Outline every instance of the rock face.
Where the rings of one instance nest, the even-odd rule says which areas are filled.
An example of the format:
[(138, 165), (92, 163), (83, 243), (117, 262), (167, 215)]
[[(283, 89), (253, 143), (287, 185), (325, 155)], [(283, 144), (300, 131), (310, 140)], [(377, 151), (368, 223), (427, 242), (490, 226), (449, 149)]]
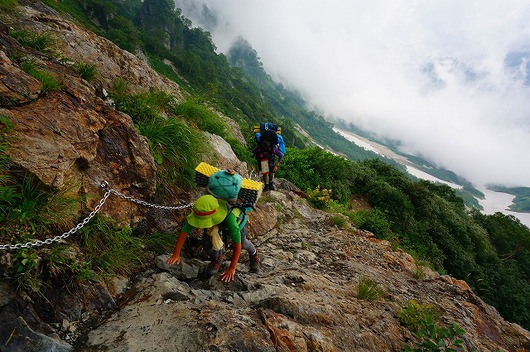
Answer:
[[(97, 86), (101, 84), (106, 87), (110, 84), (105, 77), (129, 77), (116, 71), (116, 67), (129, 69), (129, 75), (139, 72), (153, 78), (148, 82), (137, 80), (148, 87), (164, 86), (158, 75), (152, 75), (143, 61), (134, 60), (117, 47), (110, 51), (111, 43), (79, 28), (70, 22), (28, 7), (23, 7), (17, 19), (18, 30), (23, 28), (35, 31), (47, 31), (58, 37), (74, 37), (83, 42), (86, 50), (90, 45), (95, 50), (101, 50), (98, 55), (91, 55), (81, 50), (63, 51), (63, 55), (76, 59), (86, 54), (90, 59), (101, 61), (110, 68), (98, 70), (104, 77), (93, 84), (82, 79), (68, 66), (51, 57), (39, 54), (21, 46), (4, 31), (0, 33), (0, 80), (0, 92), (2, 96), (0, 114), (8, 117), (15, 127), (11, 134), (10, 156), (17, 165), (36, 177), (47, 186), (58, 189), (71, 187), (73, 193), (85, 195), (87, 199), (87, 208), (92, 209), (102, 196), (101, 181), (108, 181), (111, 187), (121, 192), (145, 199), (152, 195), (156, 186), (153, 182), (156, 174), (155, 164), (145, 139), (138, 134), (130, 117), (110, 108), (97, 94)], [(52, 75), (61, 84), (61, 89), (45, 93), (41, 84), (8, 58), (19, 55), (31, 58), (36, 66)], [(109, 199), (105, 209), (108, 214), (125, 224), (133, 225), (143, 216), (144, 210), (114, 197)], [(178, 90), (173, 83), (174, 92)]]
[(58, 50), (63, 57), (76, 62), (92, 63), (96, 68), (98, 81), (104, 89), (109, 90), (117, 78), (129, 82), (131, 90), (145, 91), (151, 89), (164, 91), (173, 95), (182, 100), (183, 96), (179, 86), (174, 82), (158, 74), (142, 59), (124, 50), (120, 50), (117, 46), (110, 41), (81, 28), (69, 20), (61, 17), (53, 10), (40, 4), (40, 1), (26, 1), (29, 6), (23, 7), (21, 15), (16, 19), (16, 27), (34, 31), (50, 33), (57, 39)]
[[(241, 162), (237, 157), (233, 151), (231, 147), (224, 139), (219, 136), (205, 132), (208, 139), (211, 149), (214, 152), (206, 155), (205, 161), (222, 169), (233, 169), (239, 173), (244, 177), (248, 177), (247, 165), (246, 162)], [(240, 132), (238, 128), (239, 134)]]
[[(262, 260), (259, 274), (248, 273), (248, 255), (243, 254), (239, 264), (236, 280), (228, 284), (220, 282), (220, 274), (205, 278), (200, 272), (208, 263), (201, 260), (200, 248), (190, 245), (199, 239), (188, 239), (182, 265), (168, 267), (165, 263), (166, 256), (157, 257), (157, 271), (143, 275), (124, 296), (122, 307), (88, 335), (80, 351), (104, 350), (110, 351), (399, 351), (412, 337), (408, 329), (401, 325), (396, 315), (411, 299), (431, 305), (442, 313), (442, 321), (447, 324), (456, 322), (466, 333), (463, 337), (467, 351), (527, 351), (530, 347), (530, 333), (516, 325), (505, 321), (493, 308), (487, 305), (466, 286), (447, 276), (441, 276), (428, 270), (425, 279), (415, 279), (412, 271), (417, 267), (409, 254), (393, 250), (388, 242), (375, 239), (371, 234), (352, 229), (338, 229), (330, 224), (329, 215), (309, 207), (305, 200), (290, 192), (283, 191), (267, 194), (256, 213), (251, 213), (251, 219), (267, 219), (276, 228), (248, 235), (257, 246)], [(358, 299), (357, 286), (361, 277), (368, 277), (382, 287), (387, 294), (374, 301)], [(281, 207), (280, 213), (269, 211)]]

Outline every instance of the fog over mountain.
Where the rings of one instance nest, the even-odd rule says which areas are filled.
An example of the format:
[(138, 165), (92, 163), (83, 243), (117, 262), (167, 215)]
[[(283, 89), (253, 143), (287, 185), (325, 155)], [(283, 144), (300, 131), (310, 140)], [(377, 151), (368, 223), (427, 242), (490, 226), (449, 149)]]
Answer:
[(458, 173), (476, 184), (499, 183), (511, 186), (530, 186), (530, 37), (530, 3), (518, 0), (467, 2), (453, 1), (387, 0), (375, 2), (335, 0), (330, 1), (300, 0), (287, 1), (182, 0), (175, 3), (193, 23), (210, 31), (219, 52), (226, 52), (239, 35), (244, 37), (256, 50), (268, 72), (276, 79), (303, 92), (307, 100), (326, 116), (339, 117), (380, 135), (402, 141), (404, 152), (422, 155), (436, 164)]

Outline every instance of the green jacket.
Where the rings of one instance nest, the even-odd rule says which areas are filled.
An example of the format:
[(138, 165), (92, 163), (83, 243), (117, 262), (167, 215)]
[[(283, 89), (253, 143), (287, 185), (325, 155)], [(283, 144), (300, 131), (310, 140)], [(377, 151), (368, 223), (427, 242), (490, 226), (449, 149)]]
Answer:
[[(229, 238), (235, 243), (241, 243), (241, 232), (240, 225), (243, 221), (238, 222), (238, 218), (237, 209), (239, 208), (235, 208), (229, 212), (227, 216), (219, 225), (221, 230), (228, 229)], [(181, 231), (187, 233), (185, 234), (189, 234), (194, 227), (187, 222), (186, 222)], [(236, 214), (233, 213), (236, 212)]]

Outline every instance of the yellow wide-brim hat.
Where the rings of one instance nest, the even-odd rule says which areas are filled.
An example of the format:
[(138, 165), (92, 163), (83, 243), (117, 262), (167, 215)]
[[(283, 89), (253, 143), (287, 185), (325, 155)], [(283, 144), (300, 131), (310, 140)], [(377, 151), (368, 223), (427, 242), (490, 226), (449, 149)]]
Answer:
[(209, 228), (221, 223), (224, 220), (228, 213), (228, 209), (226, 201), (217, 199), (211, 195), (204, 195), (196, 200), (192, 209), (192, 213), (187, 216), (188, 223), (194, 227), (199, 228)]

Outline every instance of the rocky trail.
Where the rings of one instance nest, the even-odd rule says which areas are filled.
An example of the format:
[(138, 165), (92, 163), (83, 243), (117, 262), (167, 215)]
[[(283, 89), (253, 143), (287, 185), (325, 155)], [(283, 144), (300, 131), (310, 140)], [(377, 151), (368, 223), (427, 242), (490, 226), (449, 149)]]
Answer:
[[(432, 306), (442, 312), (442, 321), (448, 323), (457, 322), (466, 332), (463, 339), (469, 351), (524, 351), (530, 341), (530, 334), (516, 325), (504, 321), (495, 310), (474, 294), (464, 282), (426, 270), (425, 279), (415, 279), (412, 275), (417, 266), (411, 256), (401, 251), (393, 251), (388, 242), (375, 239), (372, 234), (350, 228), (340, 229), (331, 225), (328, 214), (309, 207), (305, 200), (289, 191), (270, 193), (251, 218), (250, 231), (264, 235), (253, 235), (252, 239), (259, 247), (262, 262), (259, 274), (248, 273), (248, 256), (242, 256), (235, 281), (228, 284), (221, 283), (219, 273), (208, 279), (200, 274), (206, 263), (199, 254), (195, 257), (185, 257), (183, 265), (169, 267), (164, 263), (168, 255), (156, 258), (157, 269), (143, 274), (124, 295), (128, 300), (99, 326), (88, 333), (76, 350), (83, 351), (103, 350), (108, 351), (399, 351), (412, 336), (395, 315), (412, 299)], [(385, 295), (373, 302), (357, 298), (357, 287), (360, 277), (368, 277), (385, 290)]]

